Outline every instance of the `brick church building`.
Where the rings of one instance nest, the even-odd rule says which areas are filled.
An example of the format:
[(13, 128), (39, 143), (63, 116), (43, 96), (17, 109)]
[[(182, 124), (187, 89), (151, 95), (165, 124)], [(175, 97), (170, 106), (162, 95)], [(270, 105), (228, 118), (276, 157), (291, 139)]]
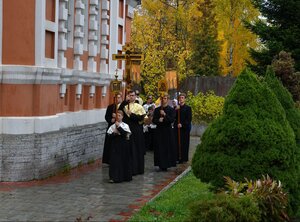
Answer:
[(120, 53), (124, 44), (130, 41), (130, 30), (134, 9), (139, 1), (131, 0), (0, 0), (0, 131), (0, 181), (16, 181), (38, 179), (46, 177), (58, 171), (65, 166), (75, 167), (80, 163), (85, 163), (101, 158), (106, 125), (104, 118), (106, 107), (112, 100), (109, 85), (117, 70), (118, 75), (121, 80), (124, 69), (124, 62), (119, 62), (112, 60), (112, 54)]

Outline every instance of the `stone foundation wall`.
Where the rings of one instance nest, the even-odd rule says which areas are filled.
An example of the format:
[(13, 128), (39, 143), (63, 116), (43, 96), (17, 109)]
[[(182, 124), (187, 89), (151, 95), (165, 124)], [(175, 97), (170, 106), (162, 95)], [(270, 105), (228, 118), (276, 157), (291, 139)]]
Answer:
[(103, 122), (100, 123), (76, 127), (72, 127), (49, 133), (16, 135), (0, 134), (0, 181), (24, 181), (36, 179), (41, 179), (52, 175), (63, 169), (65, 167), (74, 167), (81, 163), (83, 164), (98, 159), (102, 157), (104, 139), (107, 124)]

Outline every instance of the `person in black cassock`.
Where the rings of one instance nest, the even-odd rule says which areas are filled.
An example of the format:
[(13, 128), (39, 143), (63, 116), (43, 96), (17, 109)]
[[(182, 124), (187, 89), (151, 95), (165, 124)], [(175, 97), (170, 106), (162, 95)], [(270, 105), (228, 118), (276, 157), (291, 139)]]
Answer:
[[(108, 126), (106, 130), (107, 131), (111, 125), (115, 123), (116, 117), (116, 113), (119, 106), (122, 101), (122, 95), (121, 93), (117, 93), (116, 96), (115, 100), (117, 100), (112, 104), (110, 104), (107, 108), (105, 116), (105, 119), (108, 124)], [(104, 144), (102, 159), (102, 163), (110, 164), (109, 163), (110, 156), (109, 153), (109, 142), (110, 142), (108, 137), (106, 133)]]
[(164, 94), (161, 98), (161, 106), (156, 108), (154, 112), (153, 119), (153, 123), (157, 125), (155, 132), (154, 157), (154, 166), (158, 166), (162, 171), (166, 171), (170, 167), (176, 166), (176, 150), (175, 141), (173, 133), (172, 124), (175, 119), (175, 112), (173, 108), (168, 105), (168, 101), (169, 97), (168, 94)]
[[(179, 96), (179, 104), (176, 108), (176, 116), (174, 126), (175, 131), (177, 148), (178, 154), (178, 162), (181, 163), (187, 162), (189, 159), (189, 155), (190, 135), (192, 116), (192, 114), (191, 107), (185, 104), (186, 97), (186, 93), (181, 93)], [(180, 138), (178, 138), (178, 134), (180, 134)]]
[(122, 121), (123, 117), (123, 113), (121, 110), (117, 110), (116, 121), (113, 125), (111, 125), (108, 130), (107, 133), (110, 139), (110, 144), (109, 149), (110, 153), (110, 157), (109, 174), (110, 182), (114, 183), (126, 181), (131, 181), (132, 179), (131, 155), (130, 138), (131, 132), (128, 125)]
[(132, 133), (131, 137), (132, 163), (133, 175), (142, 174), (144, 173), (144, 164), (145, 144), (143, 130), (143, 124), (146, 113), (143, 107), (139, 103), (135, 103), (136, 95), (134, 91), (129, 91), (126, 100), (121, 103), (119, 110), (122, 110), (124, 112), (124, 116), (123, 121), (128, 124)]

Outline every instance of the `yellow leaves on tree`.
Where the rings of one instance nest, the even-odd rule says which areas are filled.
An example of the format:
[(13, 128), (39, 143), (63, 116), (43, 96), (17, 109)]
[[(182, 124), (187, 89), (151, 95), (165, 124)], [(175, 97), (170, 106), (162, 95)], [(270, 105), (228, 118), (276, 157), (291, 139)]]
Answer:
[(214, 0), (216, 3), (216, 15), (217, 13), (219, 39), (223, 42), (222, 47), (220, 64), (222, 69), (222, 74), (236, 76), (245, 68), (247, 60), (251, 62), (250, 56), (249, 51), (248, 53), (249, 48), (254, 48), (258, 45), (257, 36), (253, 34), (247, 29), (244, 27), (243, 22), (245, 20), (249, 21), (253, 21), (257, 18), (259, 14), (258, 10), (254, 8), (250, 0)]

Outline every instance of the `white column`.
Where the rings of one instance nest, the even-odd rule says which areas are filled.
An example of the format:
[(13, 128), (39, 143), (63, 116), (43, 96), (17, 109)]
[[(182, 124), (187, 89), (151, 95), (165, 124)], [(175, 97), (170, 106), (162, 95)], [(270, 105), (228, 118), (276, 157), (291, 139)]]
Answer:
[(107, 47), (108, 44), (109, 46), (109, 41), (107, 40), (109, 35), (109, 22), (108, 24), (109, 17), (108, 13), (109, 9), (109, 2), (106, 0), (102, 0), (101, 15), (101, 33), (100, 58), (100, 72), (103, 73), (108, 73), (108, 67), (107, 60), (109, 59), (109, 55)]
[(38, 0), (40, 1), (35, 1), (35, 65), (38, 66), (44, 66), (45, 50), (45, 9), (46, 7), (45, 0)]
[(83, 10), (85, 6), (84, 5), (82, 1), (83, 0), (76, 0), (75, 7), (75, 19), (74, 42), (74, 55), (73, 68), (78, 70), (82, 70), (83, 68), (83, 64), (81, 60), (80, 61), (80, 57), (83, 53), (83, 41), (84, 33), (83, 29), (84, 25), (84, 19)]
[(88, 71), (92, 72), (96, 72), (97, 70), (95, 58), (97, 55), (97, 41), (98, 35), (97, 37), (98, 26), (97, 15), (98, 13), (97, 8), (98, 4), (98, 0), (90, 0), (89, 20), (89, 27), (88, 46)]
[(62, 68), (66, 68), (66, 60), (65, 55), (64, 55), (67, 48), (67, 33), (66, 24), (68, 17), (68, 10), (67, 8), (68, 0), (60, 0), (59, 3), (59, 17), (58, 36), (58, 67)]

